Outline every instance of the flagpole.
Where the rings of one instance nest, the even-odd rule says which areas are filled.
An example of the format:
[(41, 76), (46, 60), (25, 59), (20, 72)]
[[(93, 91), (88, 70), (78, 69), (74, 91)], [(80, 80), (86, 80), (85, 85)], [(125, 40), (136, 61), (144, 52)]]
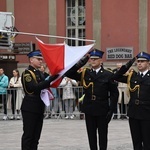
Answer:
[(74, 40), (85, 41), (94, 42), (95, 44), (95, 40), (86, 39), (74, 38), (70, 37), (58, 36), (51, 35), (41, 34), (32, 33), (24, 32), (16, 32), (12, 31), (0, 30), (0, 32), (14, 34), (19, 34), (33, 36), (37, 36), (46, 37), (55, 38), (68, 39)]

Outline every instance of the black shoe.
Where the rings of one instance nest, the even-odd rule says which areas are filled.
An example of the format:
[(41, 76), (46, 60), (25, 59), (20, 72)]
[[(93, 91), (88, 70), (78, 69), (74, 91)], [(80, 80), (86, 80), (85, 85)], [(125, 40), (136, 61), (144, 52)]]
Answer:
[(127, 119), (127, 116), (124, 116), (124, 119)]
[(84, 118), (84, 114), (80, 114), (80, 120), (83, 120)]
[(126, 119), (128, 118), (124, 115), (122, 115), (121, 114), (120, 119)]
[(114, 115), (113, 118), (114, 120), (118, 119), (117, 115)]

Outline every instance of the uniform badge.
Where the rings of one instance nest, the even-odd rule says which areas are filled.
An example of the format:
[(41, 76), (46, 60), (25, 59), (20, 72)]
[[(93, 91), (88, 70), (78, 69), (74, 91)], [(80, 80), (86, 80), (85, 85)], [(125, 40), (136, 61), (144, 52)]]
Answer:
[(142, 53), (141, 51), (140, 56), (143, 56), (143, 52)]
[(26, 83), (27, 82), (31, 82), (32, 78), (30, 75), (27, 75), (25, 78)]

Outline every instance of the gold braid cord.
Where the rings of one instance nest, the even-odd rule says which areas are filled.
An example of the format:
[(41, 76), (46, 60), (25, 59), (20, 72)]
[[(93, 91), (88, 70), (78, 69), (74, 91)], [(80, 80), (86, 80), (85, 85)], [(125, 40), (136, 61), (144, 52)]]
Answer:
[(134, 71), (131, 71), (128, 76), (127, 80), (127, 84), (130, 91), (133, 92), (137, 90), (138, 88), (138, 92), (139, 94), (140, 85), (137, 85), (133, 88), (131, 88), (130, 82), (133, 72)]
[(93, 86), (94, 86), (93, 82), (91, 82), (87, 85), (84, 78), (86, 70), (86, 68), (84, 68), (82, 72), (81, 79), (81, 86), (82, 84), (85, 89), (86, 89), (90, 87), (91, 85), (92, 87), (92, 94), (93, 92)]
[[(35, 74), (32, 71), (28, 70), (31, 74), (33, 78), (35, 81), (37, 83), (36, 77)], [(27, 91), (25, 84), (24, 77), (23, 76), (24, 88), (25, 88), (24, 90), (26, 91), (26, 93), (28, 93), (28, 94), (33, 94), (34, 92), (31, 92), (31, 93)], [(25, 72), (23, 74), (25, 74)], [(24, 75), (23, 75), (24, 76)]]

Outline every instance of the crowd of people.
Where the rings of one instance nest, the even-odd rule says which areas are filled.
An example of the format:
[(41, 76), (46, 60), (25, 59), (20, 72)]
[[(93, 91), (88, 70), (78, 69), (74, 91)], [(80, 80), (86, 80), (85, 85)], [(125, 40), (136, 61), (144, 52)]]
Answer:
[[(0, 67), (0, 101), (3, 105), (4, 111), (4, 115), (3, 120), (8, 120), (7, 109), (8, 94), (9, 96), (12, 112), (10, 119), (15, 119), (16, 115), (18, 120), (20, 117), (20, 109), (21, 111), (23, 126), (23, 133), (21, 143), (22, 150), (37, 150), (43, 124), (44, 114), (47, 112), (46, 118), (50, 117), (50, 114), (53, 110), (55, 115), (60, 113), (59, 97), (63, 104), (61, 109), (65, 111), (66, 116), (65, 119), (73, 119), (74, 117), (73, 110), (74, 112), (74, 106), (78, 105), (80, 112), (84, 113), (85, 117), (85, 121), (89, 143), (90, 149), (93, 150), (98, 150), (97, 142), (99, 141), (99, 149), (103, 150), (107, 150), (108, 137), (108, 131), (109, 123), (114, 115), (113, 119), (118, 119), (118, 110), (120, 113), (120, 119), (129, 119), (129, 124), (133, 145), (134, 150), (150, 150), (150, 145), (149, 141), (150, 137), (150, 103), (149, 99), (150, 79), (149, 63), (150, 59), (150, 54), (143, 52), (141, 52), (131, 60), (130, 60), (124, 65), (119, 63), (116, 69), (113, 70), (104, 68), (102, 59), (104, 52), (98, 49), (94, 49), (78, 62), (70, 69), (65, 73), (59, 86), (59, 88), (52, 88), (50, 83), (57, 79), (58, 75), (50, 75), (50, 72), (45, 73), (45, 68), (42, 64), (43, 58), (39, 49), (31, 52), (27, 55), (29, 59), (29, 67), (23, 72), (21, 78), (18, 70), (14, 68), (12, 77), (9, 82), (8, 78), (4, 73), (4, 69)], [(47, 89), (46, 93), (52, 93), (51, 105), (46, 107), (41, 95), (41, 91)], [(82, 96), (82, 100), (79, 104), (75, 102), (79, 99), (74, 89), (80, 85), (84, 88), (82, 94), (78, 92), (78, 95)], [(84, 68), (80, 71), (79, 71), (87, 62), (88, 60), (91, 66), (90, 68)], [(137, 72), (131, 67), (136, 59), (137, 66)]]
[[(79, 83), (80, 83), (73, 79), (66, 77), (64, 77), (58, 88), (50, 88), (50, 89), (54, 96), (54, 100), (50, 101), (50, 106), (45, 106), (44, 119), (52, 118), (53, 115), (55, 117), (53, 118), (58, 118), (61, 112), (64, 112), (65, 119), (73, 119), (76, 115), (74, 114), (74, 110), (76, 110), (81, 113), (80, 115), (82, 116), (83, 115), (83, 117), (80, 117), (82, 119), (85, 117), (82, 113), (81, 109), (81, 105), (83, 105), (79, 102), (79, 98), (83, 95), (83, 90)], [(0, 70), (0, 77), (4, 77), (2, 81), (0, 80), (1, 82), (6, 83), (0, 86), (4, 88), (4, 92), (3, 89), (0, 94), (0, 95), (1, 110), (3, 106), (4, 113), (3, 120), (20, 120), (21, 118), (20, 108), (22, 103), (22, 100), (24, 96), (24, 92), (22, 88), (21, 77), (18, 69), (14, 69), (12, 72), (12, 76), (9, 81), (9, 78), (4, 74), (4, 70), (2, 67)], [(118, 117), (116, 116), (120, 116), (120, 119), (128, 118), (126, 117), (127, 111), (127, 105), (129, 101), (129, 96), (127, 93), (127, 84), (119, 82), (117, 82), (119, 92), (118, 105), (115, 110), (113, 119), (117, 119)], [(45, 80), (50, 74), (50, 73), (45, 64), (42, 64), (40, 68), (38, 69), (44, 74)], [(117, 68), (111, 71), (115, 72), (116, 69), (121, 67), (123, 65), (119, 63), (118, 65), (117, 63)], [(12, 114), (8, 114), (8, 109), (11, 109)], [(125, 96), (125, 101), (124, 99)]]
[[(5, 75), (4, 70), (3, 68), (0, 68), (0, 87), (1, 91), (0, 92), (0, 96), (1, 112), (3, 111), (4, 114), (2, 119), (5, 120), (20, 120), (21, 118), (21, 114), (20, 110), (22, 102), (24, 96), (24, 92), (22, 86), (21, 77), (18, 69), (14, 69), (12, 72), (12, 76), (9, 81), (9, 79), (7, 75)], [(75, 87), (78, 92), (79, 89), (79, 87), (77, 87), (78, 85), (76, 81), (68, 78), (66, 77), (62, 82), (61, 82), (59, 87), (57, 88), (50, 88), (51, 92), (53, 93), (54, 99), (50, 101), (50, 106), (45, 106), (44, 117), (46, 119), (51, 118), (54, 114), (55, 118), (58, 118), (60, 112), (63, 111), (65, 116), (65, 119), (73, 119), (74, 117), (73, 111), (78, 107), (76, 104), (76, 100), (80, 97), (76, 97), (75, 92)], [(46, 68), (43, 64), (42, 66), (41, 64), (40, 71), (43, 72), (45, 79), (49, 76), (49, 72), (44, 70), (46, 70)], [(69, 80), (65, 82), (65, 81), (66, 78), (68, 79)], [(8, 115), (8, 110), (12, 109), (9, 111), (10, 115), (9, 113)]]

